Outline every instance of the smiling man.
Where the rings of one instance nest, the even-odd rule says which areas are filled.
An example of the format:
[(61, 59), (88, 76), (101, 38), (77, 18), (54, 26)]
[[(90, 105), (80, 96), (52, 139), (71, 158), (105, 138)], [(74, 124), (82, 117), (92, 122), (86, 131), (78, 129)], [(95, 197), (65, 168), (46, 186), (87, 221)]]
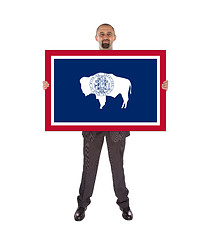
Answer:
[[(128, 189), (126, 188), (124, 171), (123, 164), (123, 157), (125, 145), (125, 138), (130, 135), (129, 131), (120, 132), (118, 131), (83, 131), (82, 134), (84, 138), (84, 160), (82, 177), (79, 191), (78, 202), (78, 207), (75, 213), (74, 217), (76, 221), (80, 221), (84, 219), (86, 210), (91, 201), (90, 199), (93, 193), (96, 176), (99, 162), (100, 155), (103, 144), (105, 137), (107, 143), (109, 158), (111, 166), (113, 181), (114, 190), (117, 198), (117, 203), (121, 209), (123, 218), (127, 220), (132, 220), (133, 216), (129, 206)], [(113, 43), (116, 39), (114, 28), (108, 24), (101, 24), (97, 29), (95, 38), (99, 45), (99, 50), (113, 50)], [(106, 198), (105, 201), (102, 205), (106, 205)]]
[[(83, 220), (85, 216), (85, 212), (88, 206), (91, 202), (90, 198), (91, 198), (93, 192), (101, 151), (103, 145), (104, 139), (106, 139), (108, 150), (109, 159), (110, 161), (112, 174), (114, 191), (117, 198), (117, 202), (122, 212), (122, 217), (126, 220), (133, 220), (133, 215), (129, 205), (128, 190), (126, 186), (125, 179), (123, 164), (123, 158), (125, 146), (126, 138), (130, 135), (130, 131), (83, 131), (82, 134), (84, 138), (84, 142), (83, 151), (84, 157), (82, 177), (80, 186), (79, 191), (79, 195), (77, 198), (78, 203), (78, 207), (74, 215), (74, 219), (77, 221)], [(115, 30), (111, 25), (107, 24), (101, 24), (97, 29), (95, 38), (99, 45), (99, 50), (113, 50), (113, 43), (116, 39)], [(168, 90), (168, 81), (164, 81), (162, 87), (164, 90)], [(43, 89), (47, 89), (49, 85), (47, 81), (43, 81)], [(102, 204), (102, 210), (106, 204), (107, 196)], [(96, 217), (102, 216), (102, 212)]]

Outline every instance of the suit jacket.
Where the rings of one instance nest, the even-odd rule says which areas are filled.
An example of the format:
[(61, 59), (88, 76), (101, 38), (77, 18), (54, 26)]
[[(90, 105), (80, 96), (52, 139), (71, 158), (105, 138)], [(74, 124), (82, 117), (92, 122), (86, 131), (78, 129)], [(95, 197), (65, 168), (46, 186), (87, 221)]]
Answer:
[[(109, 133), (111, 138), (114, 142), (117, 142), (123, 139), (124, 139), (130, 135), (130, 132), (128, 131), (108, 131), (108, 135)], [(97, 131), (83, 131), (82, 134), (84, 138), (88, 138), (91, 142), (92, 141), (95, 139), (96, 135), (99, 132)]]

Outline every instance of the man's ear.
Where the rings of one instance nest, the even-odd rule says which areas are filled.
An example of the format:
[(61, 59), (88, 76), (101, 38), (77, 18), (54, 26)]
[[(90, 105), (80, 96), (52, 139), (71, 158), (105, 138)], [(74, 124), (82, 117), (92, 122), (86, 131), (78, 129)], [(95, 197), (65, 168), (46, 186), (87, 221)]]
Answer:
[(98, 41), (98, 39), (96, 35), (95, 36), (96, 41)]
[(116, 39), (116, 34), (114, 37), (114, 42)]

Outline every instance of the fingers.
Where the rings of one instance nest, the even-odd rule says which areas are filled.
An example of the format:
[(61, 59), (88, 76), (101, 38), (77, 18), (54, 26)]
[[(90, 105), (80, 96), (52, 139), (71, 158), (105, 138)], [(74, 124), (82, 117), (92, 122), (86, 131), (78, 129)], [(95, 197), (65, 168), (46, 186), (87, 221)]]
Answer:
[(166, 90), (167, 92), (168, 88), (168, 80), (164, 81), (162, 85), (162, 89)]
[(49, 83), (47, 81), (43, 81), (43, 89), (45, 90), (49, 87)]

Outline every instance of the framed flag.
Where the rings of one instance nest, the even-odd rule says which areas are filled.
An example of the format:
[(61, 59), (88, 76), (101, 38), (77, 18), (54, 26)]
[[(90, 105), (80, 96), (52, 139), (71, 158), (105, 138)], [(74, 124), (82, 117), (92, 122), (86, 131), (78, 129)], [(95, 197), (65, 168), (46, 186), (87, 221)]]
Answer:
[(45, 50), (45, 81), (49, 82), (49, 86), (45, 92), (45, 130), (48, 131), (166, 131), (166, 91), (162, 89), (162, 84), (166, 79), (166, 50), (62, 50)]

